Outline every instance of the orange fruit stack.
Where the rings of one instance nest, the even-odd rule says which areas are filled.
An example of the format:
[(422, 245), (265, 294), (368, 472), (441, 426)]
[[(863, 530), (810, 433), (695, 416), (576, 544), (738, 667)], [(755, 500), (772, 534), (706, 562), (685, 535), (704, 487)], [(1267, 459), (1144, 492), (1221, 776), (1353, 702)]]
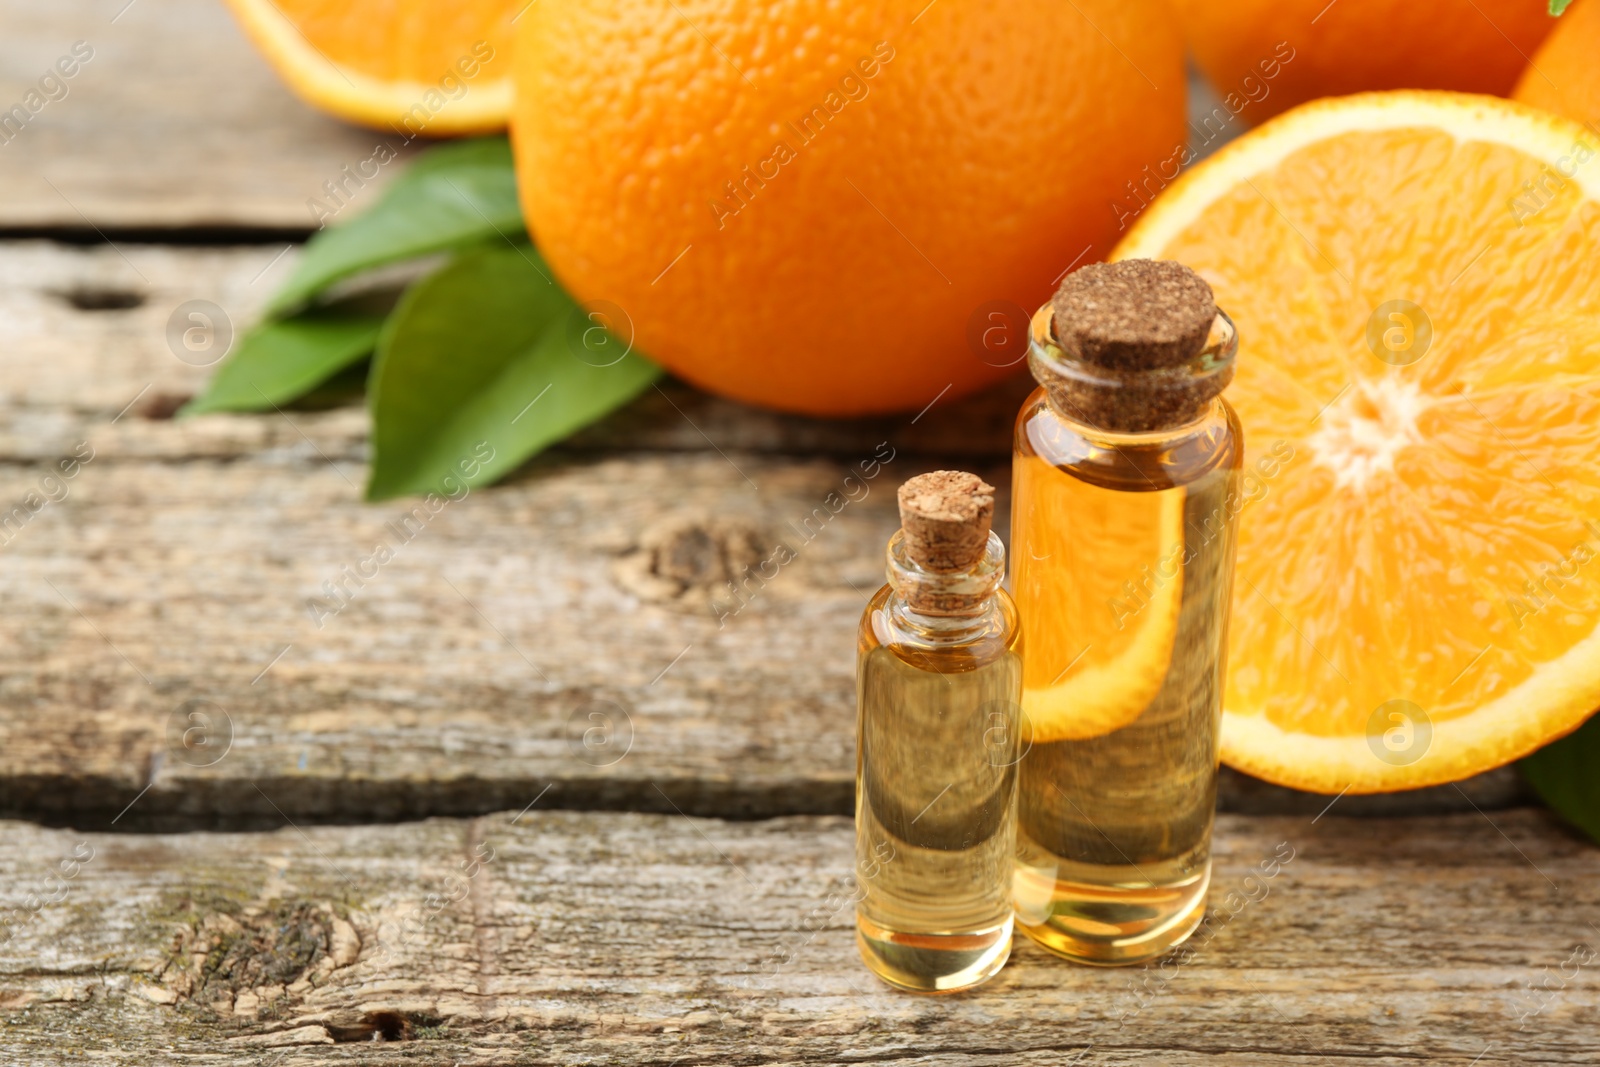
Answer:
[(1285, 785), (1331, 793), (1381, 791), (1451, 781), (1519, 757), (1578, 725), (1600, 702), (1600, 166), (1600, 136), (1575, 123), (1506, 100), (1444, 93), (1395, 92), (1315, 102), (1267, 123), (1184, 175), (1143, 216), (1114, 255), (1176, 258), (1202, 272), (1242, 335), (1231, 399), (1245, 424), (1250, 460), (1275, 449), (1293, 455), (1242, 514), (1223, 736), (1224, 759), (1238, 768)]

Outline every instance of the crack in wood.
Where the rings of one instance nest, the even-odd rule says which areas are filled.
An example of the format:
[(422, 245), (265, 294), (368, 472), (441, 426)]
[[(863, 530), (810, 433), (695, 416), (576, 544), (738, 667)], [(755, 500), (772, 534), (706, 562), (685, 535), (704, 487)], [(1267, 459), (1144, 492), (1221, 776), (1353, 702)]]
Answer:
[(498, 974), (498, 932), (494, 923), (493, 874), (494, 847), (484, 840), (482, 817), (466, 823), (464, 856), (462, 862), (464, 872), (470, 872), (468, 902), (470, 907), (477, 961), (477, 993), (484, 1001), (484, 1015), (492, 1019), (497, 1013), (494, 992), (495, 979)]

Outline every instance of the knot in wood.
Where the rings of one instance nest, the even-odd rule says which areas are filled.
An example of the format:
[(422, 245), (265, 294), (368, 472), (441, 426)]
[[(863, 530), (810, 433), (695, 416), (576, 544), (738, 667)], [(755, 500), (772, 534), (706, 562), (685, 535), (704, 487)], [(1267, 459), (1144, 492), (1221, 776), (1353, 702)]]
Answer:
[(714, 593), (742, 579), (766, 557), (757, 528), (743, 520), (680, 515), (658, 522), (641, 533), (635, 548), (623, 556), (615, 570), (615, 578), (625, 590), (650, 602), (665, 603), (690, 599), (692, 594)]

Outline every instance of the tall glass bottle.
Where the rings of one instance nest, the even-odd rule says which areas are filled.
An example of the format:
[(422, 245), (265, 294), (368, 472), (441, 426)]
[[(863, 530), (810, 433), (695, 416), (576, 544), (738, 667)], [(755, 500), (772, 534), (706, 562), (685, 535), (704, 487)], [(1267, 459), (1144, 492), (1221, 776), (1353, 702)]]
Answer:
[(975, 985), (997, 974), (1009, 957), (1013, 922), (1011, 891), (1021, 681), (1020, 630), (1015, 606), (1000, 585), (1004, 571), (1004, 546), (992, 531), (993, 489), (971, 474), (941, 471), (911, 479), (899, 491), (903, 527), (888, 543), (886, 585), (872, 598), (861, 619), (858, 641), (857, 871), (858, 875), (857, 942), (868, 968), (895, 987), (922, 992), (950, 992)]
[(1156, 957), (1191, 935), (1204, 914), (1218, 762), (1217, 751), (1243, 445), (1240, 423), (1220, 394), (1232, 376), (1237, 336), (1203, 280), (1176, 262), (1135, 260), (1083, 268), (1033, 318), (1029, 365), (1041, 385), (1024, 405), (1015, 430), (1012, 587), (1023, 619), (1028, 651), (1023, 692), (1025, 755), (1020, 766), (1018, 852), (1014, 892), (1019, 927), (1046, 948), (1079, 962), (1123, 965)]

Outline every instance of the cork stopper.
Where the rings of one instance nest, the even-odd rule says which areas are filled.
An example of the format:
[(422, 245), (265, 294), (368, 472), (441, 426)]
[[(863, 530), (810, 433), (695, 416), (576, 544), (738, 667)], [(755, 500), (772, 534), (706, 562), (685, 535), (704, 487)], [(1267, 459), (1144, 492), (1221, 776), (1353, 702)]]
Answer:
[(1217, 311), (1212, 289), (1196, 272), (1174, 260), (1133, 259), (1111, 263), (1090, 264), (1065, 277), (1052, 300), (1057, 341), (1065, 350), (1096, 366), (1122, 370), (1156, 370), (1187, 362), (1204, 347)]
[(1195, 271), (1176, 261), (1135, 259), (1085, 266), (1064, 279), (1050, 305), (1049, 336), (1057, 357), (1033, 360), (1034, 372), (1062, 413), (1095, 427), (1116, 432), (1138, 433), (1170, 428), (1198, 419), (1232, 379), (1235, 340), (1230, 322), (1219, 313), (1211, 288)]
[(938, 573), (953, 573), (969, 570), (982, 559), (986, 551), (993, 515), (995, 490), (976, 476), (966, 472), (942, 470), (913, 477), (899, 487), (898, 499), (906, 553), (919, 567)]

